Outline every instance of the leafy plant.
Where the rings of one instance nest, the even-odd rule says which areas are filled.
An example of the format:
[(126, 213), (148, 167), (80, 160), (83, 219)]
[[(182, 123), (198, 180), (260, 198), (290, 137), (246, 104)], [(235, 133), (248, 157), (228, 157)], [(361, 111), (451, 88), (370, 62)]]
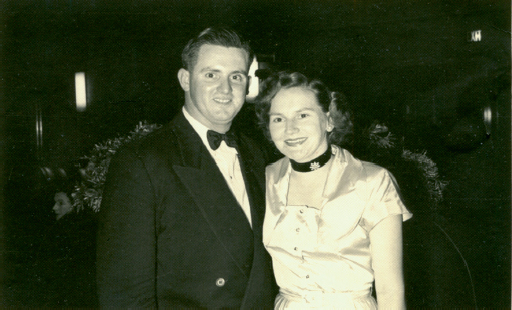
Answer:
[(111, 159), (121, 146), (129, 142), (137, 140), (148, 135), (148, 134), (161, 127), (161, 125), (155, 124), (149, 124), (145, 121), (141, 121), (128, 135), (106, 140), (106, 141), (96, 144), (89, 154), (81, 158), (88, 160), (87, 167), (79, 167), (81, 176), (81, 181), (75, 184), (73, 192), (71, 194), (73, 202), (73, 208), (77, 211), (85, 210), (83, 208), (91, 208), (95, 213), (99, 211), (106, 176)]

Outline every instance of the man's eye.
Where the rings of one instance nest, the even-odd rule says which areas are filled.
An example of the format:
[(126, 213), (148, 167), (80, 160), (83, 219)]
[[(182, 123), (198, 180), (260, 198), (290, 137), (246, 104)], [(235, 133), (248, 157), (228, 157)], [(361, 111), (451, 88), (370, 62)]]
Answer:
[(304, 113), (303, 113), (299, 115), (299, 118), (305, 118), (309, 116), (308, 114)]
[(207, 73), (206, 72), (205, 77), (210, 78), (214, 78), (215, 76), (215, 74), (213, 73)]
[(271, 120), (273, 123), (277, 123), (282, 122), (282, 118), (278, 117), (274, 118)]
[(242, 75), (233, 75), (232, 78), (234, 80), (239, 81), (239, 82), (244, 80), (244, 76)]

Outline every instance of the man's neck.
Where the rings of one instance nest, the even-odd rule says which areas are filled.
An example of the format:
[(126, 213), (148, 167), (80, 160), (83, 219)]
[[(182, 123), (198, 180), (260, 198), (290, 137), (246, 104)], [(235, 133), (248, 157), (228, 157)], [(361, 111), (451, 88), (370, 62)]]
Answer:
[(192, 113), (188, 110), (186, 106), (183, 106), (184, 113), (187, 113), (189, 117), (193, 119), (200, 124), (210, 130), (212, 130), (221, 133), (225, 133), (230, 130), (231, 124), (232, 123), (222, 124), (215, 124), (210, 122), (206, 123), (200, 119), (194, 117)]

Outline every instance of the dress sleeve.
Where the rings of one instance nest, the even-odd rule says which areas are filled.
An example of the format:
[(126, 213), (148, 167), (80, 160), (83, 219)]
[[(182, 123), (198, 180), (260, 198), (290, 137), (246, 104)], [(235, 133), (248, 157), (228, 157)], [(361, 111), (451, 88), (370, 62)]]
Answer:
[(401, 214), (403, 217), (403, 221), (410, 219), (412, 215), (403, 204), (396, 181), (392, 174), (384, 168), (377, 167), (372, 169), (378, 169), (377, 173), (371, 173), (368, 178), (367, 189), (369, 198), (362, 216), (362, 226), (368, 231), (369, 231), (382, 220), (391, 215), (397, 215)]

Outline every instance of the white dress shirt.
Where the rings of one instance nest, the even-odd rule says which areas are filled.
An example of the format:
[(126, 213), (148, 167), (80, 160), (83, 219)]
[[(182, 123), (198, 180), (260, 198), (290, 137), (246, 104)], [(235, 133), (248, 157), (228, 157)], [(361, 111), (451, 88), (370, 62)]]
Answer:
[(185, 117), (200, 137), (213, 158), (225, 179), (228, 185), (245, 214), (252, 228), (251, 213), (250, 206), (238, 156), (238, 152), (235, 148), (229, 147), (223, 140), (217, 150), (213, 150), (208, 143), (207, 134), (208, 128), (191, 116), (183, 106), (183, 112)]

